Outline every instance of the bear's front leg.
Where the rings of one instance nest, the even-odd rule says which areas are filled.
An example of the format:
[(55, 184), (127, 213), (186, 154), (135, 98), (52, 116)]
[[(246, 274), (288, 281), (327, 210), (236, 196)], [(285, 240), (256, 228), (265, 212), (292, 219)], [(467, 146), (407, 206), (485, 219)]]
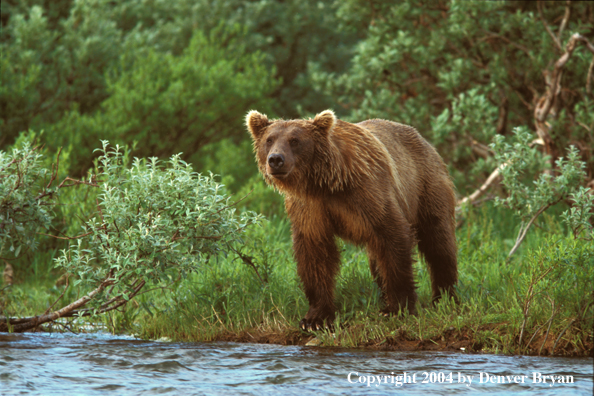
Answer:
[(319, 330), (325, 327), (331, 328), (332, 322), (334, 321), (336, 308), (334, 302), (335, 278), (339, 269), (340, 257), (332, 232), (323, 232), (318, 235), (307, 237), (293, 225), (293, 244), (294, 252), (297, 263), (297, 272), (303, 284), (306, 296), (310, 306), (305, 318), (301, 320), (299, 326), (303, 331)]

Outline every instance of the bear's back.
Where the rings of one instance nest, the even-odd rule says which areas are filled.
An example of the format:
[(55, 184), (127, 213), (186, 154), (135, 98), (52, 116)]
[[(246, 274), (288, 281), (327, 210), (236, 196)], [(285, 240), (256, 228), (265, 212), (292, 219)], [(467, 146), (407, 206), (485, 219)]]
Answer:
[(385, 120), (377, 119), (371, 119), (356, 124), (365, 129), (374, 135), (386, 148), (395, 162), (400, 174), (404, 172), (411, 174), (411, 176), (419, 176), (418, 173), (438, 173), (448, 177), (447, 169), (442, 159), (433, 146), (424, 139), (415, 128), (407, 125)]
[(427, 195), (427, 191), (438, 185), (448, 186), (448, 191), (453, 191), (453, 186), (446, 165), (433, 146), (426, 141), (414, 127), (390, 121), (375, 119), (361, 122), (357, 124), (375, 136), (386, 148), (393, 162), (393, 167), (396, 171), (394, 176), (396, 180), (397, 194), (406, 201), (405, 211), (410, 222), (414, 224), (417, 220), (417, 212), (420, 203), (419, 199)]

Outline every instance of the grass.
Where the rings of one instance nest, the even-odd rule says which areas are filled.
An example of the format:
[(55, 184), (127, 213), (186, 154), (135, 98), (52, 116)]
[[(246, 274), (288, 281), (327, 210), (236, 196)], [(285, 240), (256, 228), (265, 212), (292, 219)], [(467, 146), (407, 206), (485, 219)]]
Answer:
[[(593, 293), (594, 261), (594, 242), (574, 240), (558, 221), (558, 212), (544, 213), (512, 259), (508, 261), (507, 256), (517, 233), (517, 221), (503, 209), (487, 204), (464, 214), (464, 221), (457, 231), (459, 254), (459, 305), (445, 298), (434, 307), (430, 302), (430, 279), (425, 265), (420, 259), (415, 265), (419, 299), (418, 316), (386, 317), (378, 315), (381, 306), (379, 289), (372, 281), (366, 257), (362, 250), (341, 242), (342, 264), (336, 291), (336, 300), (339, 310), (334, 333), (316, 332), (314, 336), (300, 331), (296, 325), (308, 310), (308, 303), (301, 288), (291, 250), (290, 225), (286, 219), (276, 218), (248, 232), (241, 256), (235, 253), (221, 254), (202, 265), (198, 271), (167, 289), (144, 294), (129, 303), (125, 312), (109, 312), (100, 319), (111, 331), (135, 333), (146, 339), (167, 338), (178, 341), (202, 341), (227, 340), (289, 344), (305, 344), (315, 337), (315, 343), (324, 346), (359, 347), (408, 350), (422, 349), (479, 351), (491, 353), (584, 356), (593, 356), (594, 297)], [(0, 309), (9, 314), (26, 315), (43, 312), (64, 289), (52, 285), (56, 275), (37, 262), (49, 263), (51, 256), (36, 256), (30, 268), (36, 268), (28, 279), (0, 293)], [(68, 301), (77, 295), (71, 286), (62, 299)]]

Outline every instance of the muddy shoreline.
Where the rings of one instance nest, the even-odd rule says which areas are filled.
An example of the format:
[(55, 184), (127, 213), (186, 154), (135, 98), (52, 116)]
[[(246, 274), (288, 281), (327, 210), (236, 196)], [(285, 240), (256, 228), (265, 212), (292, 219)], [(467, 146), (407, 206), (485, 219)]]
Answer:
[[(446, 330), (443, 334), (425, 339), (420, 339), (407, 336), (405, 332), (398, 332), (398, 336), (390, 336), (380, 340), (372, 340), (353, 347), (362, 349), (384, 351), (439, 351), (469, 353), (502, 354), (496, 350), (473, 338), (468, 330), (462, 328), (462, 331)], [(166, 341), (179, 342), (215, 342), (219, 341), (260, 344), (269, 344), (318, 347), (323, 348), (344, 348), (344, 346), (322, 345), (323, 341), (315, 335), (295, 329), (288, 329), (284, 331), (263, 331), (255, 329), (241, 331), (237, 333), (223, 332), (207, 340), (194, 340), (186, 338), (171, 340), (167, 338)], [(530, 340), (530, 345), (526, 353), (516, 354), (506, 354), (512, 356), (541, 356), (564, 357), (594, 357), (594, 341), (590, 335), (587, 340), (583, 340), (584, 349), (572, 348), (569, 341), (556, 341), (558, 335), (546, 337), (542, 335)], [(64, 329), (49, 328), (45, 326), (41, 326), (36, 329), (25, 332), (50, 332), (65, 333)], [(0, 332), (0, 337), (8, 333)], [(492, 328), (492, 326), (485, 326), (485, 328)], [(81, 333), (87, 333), (84, 329)]]
[[(446, 331), (443, 335), (421, 340), (417, 339), (410, 339), (404, 336), (388, 337), (384, 340), (370, 341), (356, 347), (364, 349), (386, 351), (441, 351), (467, 353), (483, 353), (496, 354), (496, 351), (487, 347), (482, 343), (475, 340), (466, 332)], [(297, 330), (290, 330), (285, 333), (265, 332), (258, 332), (246, 330), (236, 334), (226, 333), (216, 337), (211, 341), (225, 341), (247, 343), (311, 346), (317, 346), (319, 339), (314, 335)], [(547, 337), (542, 336), (531, 341), (529, 353), (516, 354), (512, 355), (532, 356), (577, 357), (594, 357), (594, 343), (590, 339), (585, 345), (585, 349), (570, 348), (569, 342), (559, 342), (555, 347), (555, 354), (551, 353), (556, 337)], [(319, 346), (323, 348), (333, 348), (333, 346)]]

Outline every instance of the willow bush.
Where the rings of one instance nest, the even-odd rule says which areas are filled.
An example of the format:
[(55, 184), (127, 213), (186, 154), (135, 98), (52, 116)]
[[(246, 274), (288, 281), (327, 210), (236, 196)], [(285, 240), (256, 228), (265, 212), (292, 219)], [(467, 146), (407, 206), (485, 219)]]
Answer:
[[(193, 171), (192, 167), (175, 155), (164, 165), (155, 158), (134, 159), (128, 167), (128, 155), (119, 147), (109, 148), (107, 141), (103, 141), (96, 172), (86, 180), (65, 179), (57, 189), (81, 185), (99, 189), (96, 209), (84, 223), (80, 235), (64, 237), (72, 240), (55, 261), (55, 266), (74, 278), (73, 285), (86, 292), (84, 296), (58, 310), (29, 318), (1, 318), (0, 330), (22, 331), (61, 317), (84, 316), (102, 313), (119, 307), (137, 295), (147, 283), (154, 288), (162, 288), (204, 265), (211, 255), (215, 255), (241, 241), (241, 234), (248, 226), (257, 222), (259, 217), (250, 211), (237, 215), (230, 200), (221, 191), (222, 186), (214, 181), (212, 176), (203, 176)], [(46, 227), (51, 220), (50, 212), (56, 200), (42, 200), (52, 195), (47, 191), (39, 194), (26, 188), (28, 183), (15, 184), (13, 178), (1, 178), (3, 193), (8, 191), (12, 201), (2, 196), (2, 234), (2, 247), (23, 239), (20, 235), (26, 232), (36, 232), (36, 227)], [(39, 174), (34, 149), (26, 145), (21, 151), (15, 150), (5, 170), (16, 169), (15, 175)], [(42, 212), (18, 210), (41, 202), (49, 207)]]

